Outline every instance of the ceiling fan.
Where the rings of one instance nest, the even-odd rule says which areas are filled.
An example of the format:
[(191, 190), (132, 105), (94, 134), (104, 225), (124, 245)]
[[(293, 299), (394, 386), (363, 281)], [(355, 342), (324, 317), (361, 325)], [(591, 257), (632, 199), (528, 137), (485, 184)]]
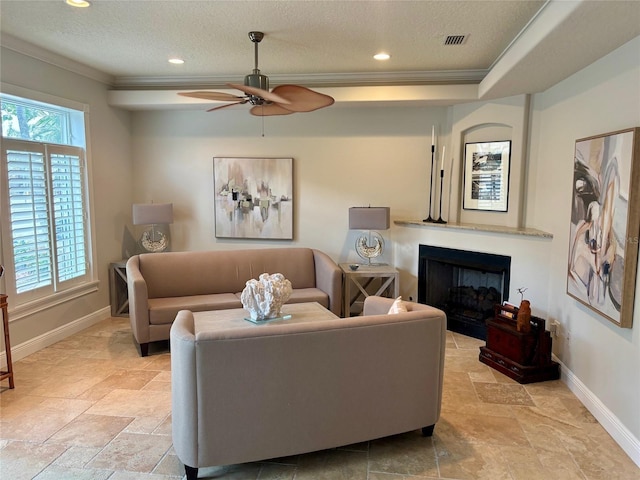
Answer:
[(286, 115), (298, 112), (309, 112), (332, 105), (335, 100), (330, 96), (319, 93), (299, 85), (278, 85), (269, 92), (269, 80), (267, 76), (261, 74), (258, 68), (258, 45), (265, 35), (261, 32), (253, 31), (248, 34), (255, 47), (255, 65), (253, 73), (245, 76), (244, 85), (230, 83), (226, 84), (242, 92), (246, 95), (240, 96), (222, 92), (200, 91), (177, 93), (182, 96), (208, 100), (232, 102), (227, 104), (211, 108), (206, 111), (212, 111), (236, 105), (249, 103), (254, 106), (249, 110), (252, 115), (260, 116)]

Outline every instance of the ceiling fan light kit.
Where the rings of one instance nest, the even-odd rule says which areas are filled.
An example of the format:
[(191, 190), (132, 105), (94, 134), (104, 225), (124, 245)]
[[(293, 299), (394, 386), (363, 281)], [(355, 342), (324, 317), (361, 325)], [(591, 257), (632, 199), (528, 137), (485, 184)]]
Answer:
[(236, 105), (251, 104), (250, 114), (257, 116), (264, 116), (287, 115), (300, 112), (309, 112), (332, 105), (335, 100), (331, 97), (298, 85), (280, 85), (269, 91), (269, 80), (267, 76), (260, 73), (258, 66), (258, 45), (265, 36), (262, 32), (253, 31), (248, 33), (250, 40), (254, 43), (255, 61), (254, 68), (251, 74), (245, 76), (244, 85), (229, 83), (227, 85), (244, 93), (244, 97), (222, 92), (199, 91), (189, 92), (178, 92), (182, 96), (215, 101), (232, 102), (227, 104), (214, 107), (206, 111), (212, 111)]

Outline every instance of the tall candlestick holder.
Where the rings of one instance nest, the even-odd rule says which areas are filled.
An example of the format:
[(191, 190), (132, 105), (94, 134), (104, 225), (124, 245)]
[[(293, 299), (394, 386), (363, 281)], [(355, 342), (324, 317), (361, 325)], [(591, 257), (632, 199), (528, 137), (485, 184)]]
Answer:
[(431, 169), (430, 174), (429, 197), (429, 204), (428, 217), (425, 219), (423, 219), (423, 222), (430, 222), (432, 223), (437, 221), (431, 217), (431, 210), (433, 191), (433, 173), (434, 169), (435, 151), (435, 146), (432, 142), (431, 149)]
[(439, 212), (439, 218), (433, 222), (440, 224), (445, 224), (448, 223), (444, 220), (443, 220), (441, 215), (442, 211), (442, 207), (443, 187), (444, 173), (444, 169), (441, 169), (440, 174), (440, 191)]

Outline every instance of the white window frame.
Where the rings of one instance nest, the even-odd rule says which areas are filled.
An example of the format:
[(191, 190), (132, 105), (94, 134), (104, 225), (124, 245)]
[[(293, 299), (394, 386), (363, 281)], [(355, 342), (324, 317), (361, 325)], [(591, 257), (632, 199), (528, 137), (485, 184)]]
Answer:
[[(9, 221), (3, 221), (0, 230), (0, 261), (5, 265), (4, 290), (9, 297), (10, 320), (14, 321), (24, 317), (94, 292), (98, 291), (97, 262), (94, 214), (90, 147), (89, 142), (89, 110), (88, 105), (7, 84), (2, 84), (2, 93), (50, 105), (83, 112), (84, 120), (84, 129), (78, 130), (76, 126), (72, 141), (77, 146), (82, 146), (84, 150), (84, 163), (85, 221), (86, 274), (79, 278), (57, 284), (54, 278), (52, 281), (55, 288), (45, 288), (17, 294), (14, 276), (15, 269), (13, 256), (12, 233)], [(2, 154), (0, 173), (0, 219), (10, 219), (8, 192), (8, 184), (5, 151), (23, 142), (36, 146), (40, 143), (14, 139), (3, 139)], [(74, 146), (51, 145), (52, 153), (60, 153), (76, 151)], [(55, 255), (55, 235), (52, 235), (51, 243), (52, 255)]]

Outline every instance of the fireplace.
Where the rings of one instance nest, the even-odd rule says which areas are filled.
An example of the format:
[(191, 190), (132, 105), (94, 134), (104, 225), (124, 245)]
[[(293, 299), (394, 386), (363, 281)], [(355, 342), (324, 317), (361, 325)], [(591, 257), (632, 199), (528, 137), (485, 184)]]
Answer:
[(486, 340), (486, 319), (493, 317), (493, 305), (508, 300), (511, 257), (507, 256), (424, 245), (419, 245), (418, 285), (418, 302), (431, 305), (444, 310), (447, 315), (447, 329), (479, 339)]

